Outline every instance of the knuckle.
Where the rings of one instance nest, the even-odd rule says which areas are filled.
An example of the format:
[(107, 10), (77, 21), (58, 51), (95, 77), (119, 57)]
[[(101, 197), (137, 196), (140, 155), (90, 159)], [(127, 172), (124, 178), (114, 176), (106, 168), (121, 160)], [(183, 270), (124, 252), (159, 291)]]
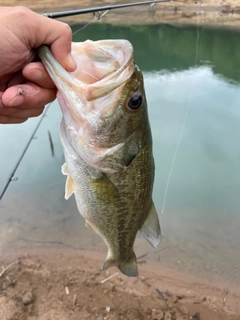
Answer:
[(26, 21), (24, 20), (22, 19), (30, 18), (28, 16), (30, 12), (32, 12), (31, 10), (25, 7), (21, 6), (18, 6), (13, 8), (13, 13), (16, 19), (17, 20), (22, 21)]
[(61, 25), (62, 30), (61, 30), (65, 36), (69, 37), (69, 39), (72, 35), (72, 31), (69, 25), (65, 23), (62, 22)]

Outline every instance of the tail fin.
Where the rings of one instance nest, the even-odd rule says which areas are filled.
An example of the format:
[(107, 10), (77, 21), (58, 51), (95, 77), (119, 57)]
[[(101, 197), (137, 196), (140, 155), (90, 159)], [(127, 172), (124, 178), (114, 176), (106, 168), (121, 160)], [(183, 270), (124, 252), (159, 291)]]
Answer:
[(130, 261), (119, 261), (112, 259), (107, 259), (104, 264), (102, 268), (104, 270), (108, 268), (113, 266), (117, 266), (122, 273), (130, 277), (137, 277), (138, 275), (138, 268), (135, 253), (134, 256)]

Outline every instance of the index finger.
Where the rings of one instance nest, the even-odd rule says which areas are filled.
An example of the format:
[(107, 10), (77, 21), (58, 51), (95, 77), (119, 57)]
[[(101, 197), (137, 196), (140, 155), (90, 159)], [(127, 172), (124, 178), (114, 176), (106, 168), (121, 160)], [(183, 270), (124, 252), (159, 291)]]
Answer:
[[(23, 30), (20, 32), (25, 35), (22, 40), (29, 49), (36, 48), (44, 44), (50, 46), (52, 52), (56, 60), (68, 71), (74, 71), (76, 68), (76, 63), (72, 56), (71, 51), (72, 32), (70, 27), (65, 23), (51, 19), (36, 13), (24, 7), (16, 7), (17, 13), (16, 18), (20, 26), (23, 25)], [(22, 32), (25, 28), (26, 33)]]

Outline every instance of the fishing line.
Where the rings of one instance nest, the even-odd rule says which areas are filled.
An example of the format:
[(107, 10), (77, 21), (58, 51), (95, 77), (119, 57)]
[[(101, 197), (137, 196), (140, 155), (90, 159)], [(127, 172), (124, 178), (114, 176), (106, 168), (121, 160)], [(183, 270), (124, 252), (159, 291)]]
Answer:
[(96, 13), (97, 12), (93, 12), (93, 19), (90, 21), (85, 25), (76, 31), (72, 34), (73, 36), (79, 32), (84, 29), (91, 24), (99, 20), (105, 16), (109, 11), (110, 10), (107, 10), (101, 14), (101, 12), (100, 11)]
[[(117, 14), (121, 16), (127, 16), (135, 14), (140, 12), (149, 11), (152, 19), (154, 18), (155, 8), (156, 2), (153, 1), (151, 4), (146, 4), (146, 8), (145, 6), (142, 8), (138, 10), (131, 10), (131, 12), (129, 13), (120, 13), (118, 12)], [(87, 27), (91, 24), (102, 19), (105, 15), (107, 15), (110, 10), (107, 10), (102, 13), (100, 12), (102, 11), (94, 12), (93, 13), (93, 18), (83, 26), (75, 31), (73, 34), (73, 36)], [(91, 74), (83, 70), (80, 71), (83, 73), (89, 75), (95, 79), (95, 80), (99, 81), (99, 79), (98, 79)], [(116, 13), (118, 10), (115, 10)], [(78, 64), (81, 65), (81, 63)]]
[[(151, 17), (153, 20), (153, 16), (155, 12), (155, 6), (157, 2), (154, 1), (150, 4), (146, 4), (146, 7), (144, 7), (138, 10), (131, 10), (131, 12), (127, 13), (119, 13), (119, 11), (118, 10), (114, 10), (115, 13), (118, 12), (117, 14), (121, 16), (127, 16), (137, 14), (135, 13), (145, 12), (149, 11), (151, 13)], [(77, 30), (73, 33), (73, 36), (84, 29), (91, 24), (102, 19), (105, 15), (107, 15), (109, 16), (111, 10), (105, 10), (102, 14), (101, 11), (95, 12), (93, 12), (93, 18), (83, 26)], [(168, 2), (167, 0), (166, 2)]]
[(11, 182), (12, 181), (14, 180), (14, 175), (20, 164), (24, 156), (27, 151), (29, 146), (34, 138), (35, 135), (46, 114), (51, 104), (52, 103), (48, 104), (39, 121), (28, 141), (24, 149), (15, 166), (2, 190), (0, 194), (0, 201), (1, 201)]
[[(93, 18), (83, 26), (75, 31), (73, 34), (73, 36), (87, 27), (91, 24), (102, 19), (105, 15), (107, 15), (110, 10), (107, 10), (102, 13), (100, 12), (102, 11), (94, 12), (93, 13)], [(151, 15), (152, 20), (155, 12), (155, 2), (152, 3), (147, 5), (139, 10), (131, 10), (131, 12), (129, 13), (118, 13), (118, 15), (125, 16), (123, 17), (135, 14), (140, 12), (149, 11)], [(89, 75), (95, 79), (95, 80), (99, 81), (99, 79), (98, 79), (91, 74), (83, 70), (81, 70), (81, 72)], [(116, 9), (115, 12), (117, 11)], [(81, 64), (80, 62), (79, 64)]]
[[(179, 137), (177, 143), (173, 158), (171, 164), (169, 172), (165, 189), (164, 193), (162, 209), (161, 214), (164, 214), (166, 203), (168, 191), (172, 175), (173, 169), (175, 164), (179, 149), (182, 139), (183, 134), (187, 120), (190, 109), (193, 93), (193, 89), (195, 82), (195, 77), (193, 77), (191, 85), (191, 88), (189, 97), (188, 101), (184, 118), (182, 124)], [(200, 2), (198, 2), (198, 8), (197, 29), (196, 41), (195, 58), (195, 62), (194, 66), (196, 67), (197, 66), (197, 62), (199, 49), (199, 24), (200, 6)]]

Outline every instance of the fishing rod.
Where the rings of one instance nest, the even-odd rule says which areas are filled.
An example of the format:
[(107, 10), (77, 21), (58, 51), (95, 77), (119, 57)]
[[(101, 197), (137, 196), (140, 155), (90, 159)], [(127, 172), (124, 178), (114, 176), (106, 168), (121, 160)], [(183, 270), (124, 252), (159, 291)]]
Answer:
[(49, 104), (42, 115), (37, 125), (29, 139), (25, 147), (16, 164), (8, 179), (3, 188), (1, 192), (0, 193), (0, 201), (1, 201), (4, 195), (8, 188), (10, 183), (14, 180), (14, 175), (20, 164), (24, 156), (27, 151), (29, 146), (34, 138), (35, 135), (40, 125), (45, 117), (46, 114), (49, 108), (50, 104)]
[(135, 6), (146, 5), (164, 2), (169, 2), (173, 0), (152, 0), (154, 1), (149, 1), (130, 3), (125, 4), (109, 5), (103, 6), (90, 8), (80, 9), (66, 11), (51, 13), (46, 13), (42, 15), (53, 19), (59, 18), (82, 14), (93, 13), (101, 11), (105, 11), (123, 8)]
[[(164, 2), (169, 2), (173, 0), (154, 0), (152, 1), (147, 1), (131, 3), (124, 4), (110, 5), (91, 8), (80, 9), (51, 13), (46, 13), (42, 15), (53, 19), (83, 14), (92, 13), (103, 11), (106, 11), (123, 8), (143, 5), (147, 5)], [(3, 188), (0, 192), (0, 201), (1, 201), (11, 182), (12, 180), (13, 182), (14, 175), (19, 166), (33, 139), (41, 123), (44, 118), (48, 108), (47, 108), (33, 132), (27, 144), (24, 149), (15, 166), (8, 179)], [(51, 139), (50, 142), (51, 144)]]

